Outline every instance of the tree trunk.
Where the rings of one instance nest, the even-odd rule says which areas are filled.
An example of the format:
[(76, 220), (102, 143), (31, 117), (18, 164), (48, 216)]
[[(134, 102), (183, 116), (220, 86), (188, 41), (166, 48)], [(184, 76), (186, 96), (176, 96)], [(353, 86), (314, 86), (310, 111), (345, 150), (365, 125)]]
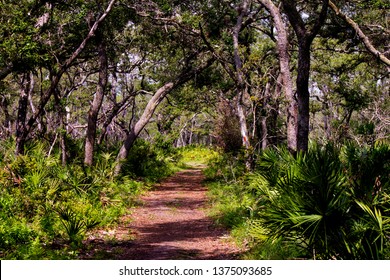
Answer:
[(260, 139), (261, 143), (261, 149), (264, 150), (268, 147), (268, 134), (267, 121), (267, 117), (262, 115), (260, 123), (261, 127), (261, 136), (262, 138)]
[[(106, 93), (107, 97), (107, 101), (108, 100), (112, 102), (112, 106), (104, 116), (104, 121), (102, 125), (99, 137), (96, 143), (100, 146), (106, 138), (107, 131), (108, 127), (119, 112), (120, 108), (121, 110), (121, 105), (117, 103), (117, 96), (116, 92), (118, 88), (116, 75), (113, 75), (111, 80), (110, 83), (111, 85), (110, 96), (108, 96), (108, 92)], [(127, 97), (123, 99), (121, 103), (123, 102), (127, 102), (127, 101), (129, 97)]]
[(236, 104), (236, 108), (239, 121), (240, 129), (242, 140), (243, 147), (246, 149), (249, 149), (251, 145), (250, 146), (250, 142), (248, 132), (246, 117), (244, 111), (241, 101), (238, 100)]
[[(33, 102), (33, 98), (32, 93), (31, 91), (28, 97), (31, 110), (32, 114), (36, 114), (36, 110), (35, 106)], [(43, 130), (42, 122), (38, 119), (37, 118), (38, 127), (38, 131), (40, 132), (44, 131)], [(32, 78), (33, 80), (33, 77)]]
[(244, 98), (246, 91), (246, 87), (244, 77), (242, 62), (239, 52), (239, 34), (241, 30), (243, 22), (244, 17), (247, 15), (250, 1), (244, 0), (241, 4), (238, 10), (239, 13), (235, 27), (233, 29), (233, 39), (234, 55), (234, 59), (236, 74), (237, 97), (236, 108), (237, 113), (239, 120), (240, 129), (242, 140), (243, 147), (247, 150), (251, 147), (250, 143), (248, 130), (247, 125), (246, 116), (244, 112), (243, 103)]
[(306, 26), (305, 23), (297, 9), (297, 5), (296, 1), (290, 0), (283, 0), (282, 3), (285, 11), (297, 37), (299, 50), (298, 57), (298, 73), (296, 81), (297, 93), (296, 91), (298, 106), (297, 151), (302, 151), (304, 152), (308, 150), (310, 113), (309, 106), (310, 96), (308, 86), (309, 88), (310, 66), (310, 46), (315, 37), (324, 23), (327, 15), (328, 5), (328, 0), (322, 0), (322, 5), (320, 14), (309, 30)]
[(274, 105), (273, 103), (268, 113), (267, 119), (268, 135), (268, 145), (272, 145), (276, 146), (279, 145), (278, 127), (279, 109), (280, 108), (279, 99), (282, 95), (283, 85), (282, 87), (283, 81), (283, 79), (280, 73), (279, 74), (276, 81), (275, 87), (273, 93), (273, 98), (275, 101)]
[(3, 124), (4, 130), (3, 128), (4, 134), (1, 135), (2, 137), (7, 138), (11, 135), (11, 119), (8, 106), (9, 106), (9, 102), (6, 96), (2, 95), (1, 95), (0, 99), (1, 97), (0, 105), (4, 114), (4, 119)]
[[(64, 107), (61, 103), (61, 98), (60, 93), (58, 89), (57, 88), (54, 92), (54, 96), (56, 104), (55, 105), (56, 110), (58, 114), (59, 130), (60, 131), (57, 130), (56, 134), (56, 138), (59, 133), (59, 142), (61, 153), (61, 162), (64, 167), (67, 163), (68, 156), (67, 154), (66, 141), (66, 136), (67, 132), (66, 127), (66, 123), (65, 118), (67, 118), (67, 114), (66, 107), (64, 109)], [(55, 138), (54, 143), (56, 141)]]
[(62, 166), (66, 166), (68, 158), (68, 155), (66, 143), (66, 134), (64, 130), (62, 133), (61, 131), (60, 140), (61, 158), (61, 160)]
[(288, 39), (287, 28), (284, 23), (279, 9), (272, 1), (268, 0), (259, 0), (266, 8), (270, 13), (273, 19), (275, 27), (277, 31), (277, 44), (281, 77), (282, 77), (283, 89), (286, 99), (288, 103), (287, 110), (287, 145), (289, 150), (294, 153), (297, 151), (297, 137), (298, 130), (297, 126), (298, 118), (298, 107), (296, 99), (294, 96), (293, 85), (290, 68), (290, 57), (288, 51), (289, 43)]
[(239, 34), (241, 30), (243, 23), (243, 19), (248, 13), (250, 2), (249, 0), (243, 0), (238, 10), (238, 16), (236, 24), (233, 30), (234, 61), (236, 73), (236, 81), (237, 93), (236, 110), (239, 121), (240, 130), (242, 141), (242, 145), (246, 152), (246, 168), (251, 171), (253, 162), (251, 152), (251, 146), (250, 142), (246, 116), (244, 110), (243, 104), (245, 96), (247, 92), (247, 86), (245, 83), (245, 76), (243, 70), (243, 64), (240, 56), (239, 49)]
[(328, 142), (331, 138), (331, 128), (330, 124), (331, 118), (329, 110), (329, 101), (328, 97), (329, 91), (328, 93), (328, 89), (325, 85), (325, 87), (323, 87), (322, 91), (324, 94), (324, 99), (322, 102), (323, 119), (324, 125), (324, 129), (327, 141), (328, 139)]
[(100, 37), (100, 41), (98, 49), (99, 63), (100, 63), (99, 70), (99, 79), (96, 92), (88, 114), (88, 123), (86, 135), (85, 146), (85, 153), (84, 164), (90, 166), (93, 164), (94, 149), (96, 136), (97, 125), (98, 115), (102, 104), (107, 83), (108, 75), (108, 61), (104, 39)]
[[(270, 80), (268, 80), (265, 86), (264, 91), (262, 98), (262, 103), (260, 111), (259, 118), (260, 124), (256, 126), (259, 126), (259, 131), (258, 135), (260, 143), (260, 146), (261, 150), (265, 150), (268, 146), (268, 118), (270, 115), (269, 105), (268, 102), (271, 98), (271, 84)], [(256, 127), (255, 124), (254, 127)]]
[(310, 65), (310, 44), (312, 43), (305, 40), (299, 44), (298, 65), (298, 73), (296, 82), (297, 86), (298, 112), (298, 136), (297, 147), (298, 151), (307, 151), (308, 149), (309, 130), (310, 110), (309, 99), (310, 101), (309, 87)]
[(33, 89), (33, 83), (31, 77), (29, 73), (25, 73), (22, 78), (21, 85), (21, 89), (19, 98), (18, 111), (16, 125), (16, 144), (15, 155), (24, 154), (24, 146), (27, 138), (25, 134), (26, 126), (26, 121), (28, 105), (28, 97), (30, 93)]
[(132, 127), (126, 138), (126, 139), (119, 152), (117, 156), (116, 161), (115, 175), (118, 175), (122, 169), (123, 161), (128, 157), (129, 151), (132, 146), (140, 133), (146, 125), (150, 120), (153, 114), (157, 107), (169, 92), (174, 88), (174, 82), (169, 82), (157, 90), (153, 97), (149, 101), (142, 115), (135, 125), (136, 126)]
[(120, 102), (118, 103), (115, 102), (111, 110), (107, 116), (102, 126), (101, 133), (98, 140), (98, 145), (100, 145), (102, 144), (107, 132), (108, 127), (112, 122), (115, 117), (125, 108), (127, 107), (127, 104), (129, 100), (133, 97), (134, 99), (134, 96), (130, 95), (126, 97)]

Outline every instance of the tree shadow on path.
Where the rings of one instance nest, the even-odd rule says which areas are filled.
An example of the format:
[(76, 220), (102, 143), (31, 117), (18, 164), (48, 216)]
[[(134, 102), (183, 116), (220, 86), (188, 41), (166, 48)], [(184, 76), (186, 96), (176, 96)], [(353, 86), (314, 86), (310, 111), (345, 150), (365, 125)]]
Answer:
[(85, 254), (85, 258), (151, 260), (178, 259), (239, 259), (240, 249), (230, 240), (227, 230), (216, 226), (206, 213), (207, 202), (206, 189), (202, 184), (204, 177), (201, 170), (192, 169), (180, 172), (162, 182), (141, 199), (142, 205), (134, 210), (132, 214), (116, 229), (111, 232), (111, 241), (103, 237), (91, 239), (86, 243), (89, 253)]

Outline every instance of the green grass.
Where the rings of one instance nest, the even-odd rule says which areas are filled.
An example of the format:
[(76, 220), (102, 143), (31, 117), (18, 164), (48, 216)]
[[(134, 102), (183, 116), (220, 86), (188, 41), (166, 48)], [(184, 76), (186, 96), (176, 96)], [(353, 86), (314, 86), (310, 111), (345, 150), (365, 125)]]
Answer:
[(246, 244), (250, 243), (252, 239), (248, 234), (248, 225), (247, 223), (252, 214), (252, 207), (256, 201), (250, 195), (243, 190), (242, 185), (236, 184), (227, 184), (219, 182), (209, 182), (207, 183), (208, 189), (209, 203), (210, 209), (209, 207), (208, 215), (219, 225), (229, 229), (231, 235), (239, 246), (246, 246)]
[(178, 166), (184, 169), (189, 168), (204, 168), (208, 165), (210, 161), (218, 157), (219, 153), (213, 149), (207, 147), (199, 146), (187, 146), (189, 147), (179, 148), (178, 151), (179, 159)]

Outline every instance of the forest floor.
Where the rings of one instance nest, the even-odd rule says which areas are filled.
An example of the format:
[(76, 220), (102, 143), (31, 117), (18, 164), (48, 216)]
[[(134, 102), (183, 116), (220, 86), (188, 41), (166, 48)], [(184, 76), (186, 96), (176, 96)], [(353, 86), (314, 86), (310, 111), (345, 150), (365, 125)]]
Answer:
[(211, 259), (238, 259), (241, 251), (234, 243), (226, 230), (215, 225), (214, 221), (207, 215), (207, 209), (210, 205), (207, 199), (207, 189), (202, 183), (204, 179), (201, 169), (190, 169), (179, 172), (158, 184), (150, 191), (140, 198), (140, 205), (132, 210), (131, 214), (125, 216), (116, 228), (106, 231), (101, 230), (88, 237), (86, 244), (87, 250), (80, 255), (82, 259), (114, 259), (153, 260), (176, 259), (189, 260), (194, 259), (198, 260)]

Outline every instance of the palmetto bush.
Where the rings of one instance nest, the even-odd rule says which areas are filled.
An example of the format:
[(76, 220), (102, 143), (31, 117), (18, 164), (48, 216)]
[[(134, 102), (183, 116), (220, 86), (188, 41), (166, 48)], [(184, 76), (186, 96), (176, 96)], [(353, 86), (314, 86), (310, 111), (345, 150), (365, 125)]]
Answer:
[[(351, 146), (342, 152), (333, 145), (319, 146), (314, 144), (308, 153), (293, 156), (285, 149), (274, 149), (265, 151), (258, 164), (258, 172), (253, 178), (251, 187), (255, 189), (259, 198), (258, 207), (258, 219), (252, 222), (251, 232), (255, 236), (266, 236), (271, 239), (277, 240), (282, 238), (288, 242), (297, 244), (306, 250), (308, 257), (326, 259), (330, 258), (343, 259), (375, 259), (386, 258), (385, 253), (389, 245), (390, 221), (388, 217), (389, 201), (385, 188), (388, 184), (388, 174), (389, 168), (388, 161), (379, 164), (378, 160), (366, 160), (370, 158), (377, 159), (386, 159), (390, 153), (388, 148), (378, 147), (366, 151), (367, 158), (362, 157), (356, 152), (355, 162), (351, 164), (350, 159), (352, 155)], [(356, 166), (363, 166), (367, 170), (373, 168), (377, 171), (370, 173), (370, 178), (361, 178), (359, 174), (361, 170)], [(378, 188), (378, 177), (382, 180)], [(371, 199), (363, 199), (370, 195)], [(364, 188), (358, 184), (364, 184)]]
[(97, 156), (96, 164), (89, 169), (75, 162), (62, 167), (59, 154), (55, 153), (48, 155), (48, 147), (39, 142), (27, 146), (25, 155), (16, 157), (13, 152), (13, 145), (0, 145), (0, 258), (15, 258), (19, 259), (34, 258), (57, 258), (66, 254), (59, 253), (54, 256), (48, 256), (59, 243), (62, 250), (72, 250), (81, 246), (85, 234), (96, 226), (109, 226), (116, 222), (119, 218), (133, 202), (135, 195), (141, 192), (145, 185), (126, 177), (112, 178), (112, 162), (116, 159), (108, 153)]

